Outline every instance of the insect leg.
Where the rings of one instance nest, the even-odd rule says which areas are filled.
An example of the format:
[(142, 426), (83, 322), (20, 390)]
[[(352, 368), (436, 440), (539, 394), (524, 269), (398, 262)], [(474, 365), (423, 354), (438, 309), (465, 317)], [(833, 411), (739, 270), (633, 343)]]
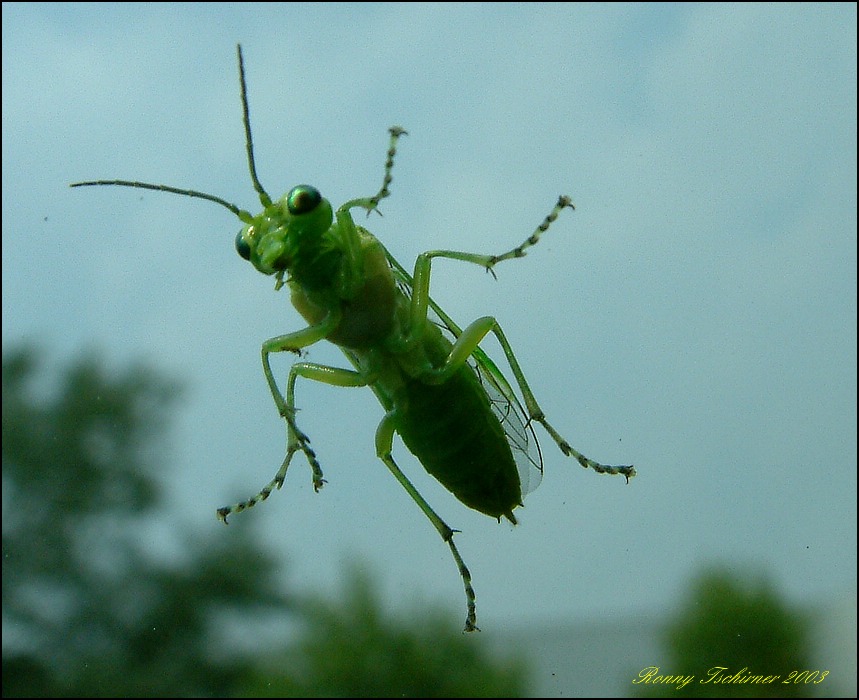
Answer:
[[(574, 457), (584, 468), (590, 468), (599, 473), (615, 475), (620, 474), (625, 476), (627, 480), (636, 475), (636, 471), (632, 465), (624, 465), (616, 466), (604, 465), (585, 456), (570, 445), (548, 422), (543, 411), (538, 404), (528, 384), (510, 345), (500, 326), (494, 318), (487, 317), (491, 323), (490, 329), (496, 337), (504, 352), (524, 399), (530, 418), (540, 423), (556, 443), (565, 455)], [(483, 328), (478, 327), (473, 337), (463, 343), (467, 346), (476, 347), (485, 333), (478, 335)], [(484, 318), (479, 320), (463, 332), (464, 336)]]
[(500, 255), (489, 256), (489, 260), (486, 266), (490, 271), (494, 265), (504, 260), (513, 258), (524, 257), (526, 249), (538, 243), (540, 237), (550, 226), (555, 221), (562, 210), (567, 207), (576, 210), (569, 196), (561, 195), (551, 212), (545, 217), (543, 221), (527, 239), (523, 243), (507, 252)]
[[(261, 355), (264, 373), (280, 416), (284, 418), (288, 425), (289, 447), (298, 446), (304, 453), (315, 475), (321, 475), (321, 468), (310, 445), (310, 439), (296, 426), (294, 405), (286, 400), (281, 393), (274, 378), (269, 357), (271, 353), (288, 351), (298, 353), (302, 347), (306, 347), (325, 337), (330, 330), (326, 319), (323, 323), (316, 326), (310, 326), (302, 330), (270, 339), (264, 342), (261, 351)], [(288, 451), (286, 465), (295, 450)]]
[(385, 165), (383, 183), (378, 193), (371, 198), (372, 208), (375, 209), (380, 201), (390, 195), (388, 187), (392, 181), (392, 177), (391, 173), (393, 166), (393, 160), (396, 154), (396, 145), (400, 137), (409, 133), (400, 126), (394, 126), (388, 129), (391, 136)]
[(309, 446), (309, 438), (295, 426), (294, 416), (295, 412), (294, 393), (295, 382), (299, 376), (335, 386), (348, 387), (366, 387), (367, 381), (363, 375), (355, 371), (312, 363), (299, 362), (292, 366), (289, 376), (285, 403), (288, 428), (288, 440), (286, 456), (280, 468), (273, 479), (255, 495), (249, 499), (217, 510), (217, 516), (226, 523), (228, 515), (248, 509), (267, 499), (273, 490), (281, 488), (293, 455), (300, 450), (304, 452), (312, 468), (314, 490), (318, 491), (324, 483), (322, 471), (314, 452)]
[[(274, 480), (249, 500), (218, 509), (218, 517), (225, 522), (228, 515), (244, 510), (267, 498), (274, 486), (280, 488), (287, 469), (294, 453), (299, 450), (304, 453), (313, 471), (314, 487), (318, 490), (323, 481), (321, 468), (311, 447), (309, 437), (299, 429), (295, 421), (294, 399), (289, 391), (289, 400), (283, 396), (275, 380), (270, 363), (270, 355), (275, 352), (289, 351), (299, 353), (301, 348), (309, 346), (325, 337), (339, 321), (339, 315), (332, 313), (318, 325), (310, 326), (301, 330), (272, 338), (264, 342), (261, 349), (261, 356), (264, 373), (279, 414), (286, 421), (288, 428), (288, 443), (286, 457)], [(290, 372), (289, 387), (294, 386), (295, 366)]]
[[(558, 217), (561, 211), (566, 207), (575, 208), (568, 196), (560, 196), (556, 205), (529, 237), (518, 246), (504, 253), (495, 255), (487, 255), (448, 250), (441, 250), (429, 251), (418, 257), (419, 264), (422, 258), (425, 260), (426, 272), (428, 276), (429, 259), (436, 257), (442, 257), (469, 262), (482, 266), (494, 275), (494, 266), (500, 262), (510, 259), (524, 257), (528, 248), (538, 243), (541, 236)], [(418, 278), (418, 268), (416, 263), (415, 278)]]
[(340, 323), (340, 313), (332, 312), (320, 323), (303, 329), (269, 339), (264, 342), (261, 349), (261, 357), (265, 376), (276, 405), (281, 416), (287, 418), (288, 411), (286, 407), (286, 403), (276, 383), (271, 369), (269, 357), (272, 353), (281, 352), (291, 352), (299, 354), (302, 348), (310, 346), (323, 339)]
[(392, 456), (392, 446), (395, 429), (395, 419), (396, 413), (394, 409), (385, 415), (379, 425), (376, 434), (376, 446), (377, 454), (394, 476), (426, 515), (443, 539), (449, 546), (463, 581), (467, 600), (467, 614), (464, 631), (469, 632), (479, 630), (476, 626), (476, 597), (472, 586), (470, 573), (453, 541), (454, 531), (440, 518), (399, 468)]
[[(430, 370), (425, 380), (434, 383), (442, 383), (462, 366), (478, 349), (479, 344), (490, 331), (495, 335), (504, 352), (523, 397), (530, 419), (539, 422), (553, 439), (565, 455), (574, 457), (585, 468), (590, 468), (599, 473), (615, 475), (620, 474), (625, 476), (627, 481), (637, 473), (632, 465), (611, 466), (602, 464), (587, 457), (574, 448), (549, 424), (532, 391), (505, 335), (494, 317), (487, 316), (478, 319), (461, 332), (454, 344), (443, 367), (437, 370)], [(501, 381), (506, 384), (501, 375)]]
[(379, 202), (390, 195), (389, 186), (393, 179), (391, 174), (393, 166), (393, 160), (396, 154), (396, 146), (400, 136), (409, 134), (406, 130), (398, 126), (389, 127), (390, 138), (384, 172), (383, 183), (377, 194), (371, 197), (351, 200), (340, 207), (341, 211), (356, 207), (366, 208), (368, 216), (373, 210), (377, 210)]

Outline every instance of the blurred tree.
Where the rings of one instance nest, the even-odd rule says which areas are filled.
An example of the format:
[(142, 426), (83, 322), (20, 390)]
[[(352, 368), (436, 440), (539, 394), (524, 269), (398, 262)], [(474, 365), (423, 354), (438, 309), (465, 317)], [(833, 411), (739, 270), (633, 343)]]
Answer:
[(177, 396), (177, 386), (139, 365), (112, 377), (95, 357), (82, 358), (67, 369), (54, 391), (37, 372), (38, 351), (29, 347), (4, 353), (2, 369), (3, 547), (3, 696), (74, 697), (135, 696), (220, 696), (242, 693), (236, 684), (249, 673), (249, 661), (224, 663), (228, 645), (217, 627), (222, 615), (233, 610), (247, 619), (264, 610), (269, 615), (285, 615), (291, 606), (277, 584), (275, 562), (251, 541), (243, 528), (227, 537), (213, 527), (210, 542), (185, 537), (186, 552), (172, 563), (141, 548), (141, 533), (158, 515), (157, 446), (168, 422), (170, 406)]
[(277, 663), (277, 667), (289, 670), (281, 684), (272, 683), (270, 677), (263, 677), (258, 690), (248, 690), (252, 695), (294, 697), (520, 697), (525, 694), (528, 670), (522, 656), (493, 657), (482, 644), (479, 636), (463, 634), (459, 620), (441, 612), (421, 610), (403, 618), (386, 613), (374, 592), (376, 588), (370, 576), (354, 566), (336, 600), (305, 598), (302, 608), (306, 623), (300, 638)]
[[(693, 675), (696, 679), (678, 691), (673, 685), (638, 685), (637, 690), (645, 697), (665, 697), (669, 694), (687, 697), (808, 697), (815, 693), (813, 683), (782, 683), (791, 671), (815, 670), (809, 666), (811, 658), (808, 620), (783, 601), (765, 577), (738, 577), (726, 568), (713, 567), (706, 570), (693, 581), (688, 596), (675, 621), (666, 628), (665, 636), (668, 658), (660, 665), (660, 675)], [(702, 683), (714, 667), (725, 667), (724, 678), (740, 673), (740, 679), (749, 675), (782, 676), (778, 681), (770, 683)]]
[[(522, 661), (493, 662), (477, 639), (460, 634), (456, 620), (417, 613), (406, 622), (384, 616), (367, 577), (355, 574), (338, 602), (285, 595), (276, 579), (277, 563), (252, 540), (248, 528), (254, 518), (237, 519), (228, 532), (214, 525), (207, 538), (187, 536), (179, 542), (185, 550), (170, 559), (143, 547), (145, 529), (160, 516), (157, 473), (164, 461), (157, 458), (178, 386), (141, 366), (110, 374), (95, 357), (85, 357), (70, 365), (59, 382), (49, 382), (34, 360), (42, 355), (33, 347), (5, 351), (2, 365), (3, 553), (3, 697), (47, 697), (404, 696), (518, 696), (524, 692)], [(253, 652), (238, 653), (235, 637), (257, 645)], [(262, 647), (260, 630), (268, 631)]]

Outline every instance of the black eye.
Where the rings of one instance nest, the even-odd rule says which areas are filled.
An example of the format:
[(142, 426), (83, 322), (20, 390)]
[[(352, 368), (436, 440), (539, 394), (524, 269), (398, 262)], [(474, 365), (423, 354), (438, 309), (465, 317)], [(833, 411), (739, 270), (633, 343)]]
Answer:
[(287, 204), (289, 212), (294, 215), (305, 214), (312, 211), (318, 206), (322, 199), (320, 192), (314, 187), (307, 185), (300, 185), (291, 189), (287, 196)]
[(244, 239), (243, 235), (243, 231), (240, 231), (237, 236), (235, 242), (236, 249), (238, 253), (242, 258), (246, 260), (250, 260), (251, 253), (251, 249), (248, 243)]

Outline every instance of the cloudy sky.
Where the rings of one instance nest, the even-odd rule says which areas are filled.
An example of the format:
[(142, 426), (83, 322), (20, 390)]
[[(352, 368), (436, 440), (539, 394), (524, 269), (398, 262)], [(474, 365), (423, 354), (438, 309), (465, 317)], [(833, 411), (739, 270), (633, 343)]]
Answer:
[[(525, 239), (563, 192), (575, 201), (526, 258), (499, 266), (497, 282), (475, 267), (444, 260), (434, 265), (432, 294), (461, 324), (490, 313), (500, 320), (549, 419), (581, 452), (606, 463), (635, 463), (640, 475), (630, 484), (584, 471), (544, 437), (545, 475), (514, 528), (468, 510), (429, 477), (398, 441), (394, 454), (428, 500), (451, 526), (474, 577), (480, 626), (671, 611), (691, 574), (710, 561), (766, 571), (791, 600), (813, 604), (856, 593), (856, 10), (854, 5), (330, 5), (53, 5), (3, 3), (3, 144), (3, 347), (31, 338), (47, 345), (52, 366), (86, 349), (98, 349), (116, 367), (142, 357), (188, 383), (170, 443), (170, 508), (162, 527), (218, 528), (214, 508), (250, 495), (273, 477), (286, 441), (258, 362), (262, 340), (302, 327), (286, 295), (235, 254), (238, 221), (211, 203), (123, 188), (68, 189), (68, 182), (120, 177), (202, 190), (257, 210), (246, 166), (234, 45), (244, 46), (258, 169), (262, 183), (276, 197), (297, 183), (313, 183), (335, 204), (377, 192), (390, 124), (406, 126), (384, 214), (369, 227), (405, 265), (432, 247), (498, 254)], [(296, 459), (283, 491), (252, 513), (272, 549), (287, 558), (291, 583), (333, 592), (349, 559), (371, 564), (392, 607), (426, 599), (464, 613), (461, 583), (447, 549), (425, 518), (374, 455), (373, 434), (382, 412), (372, 393), (302, 382), (297, 391), (301, 423), (314, 441), (329, 484), (314, 495), (305, 463)], [(309, 355), (314, 361), (344, 365), (339, 350), (319, 344)], [(289, 359), (275, 368), (285, 379)]]

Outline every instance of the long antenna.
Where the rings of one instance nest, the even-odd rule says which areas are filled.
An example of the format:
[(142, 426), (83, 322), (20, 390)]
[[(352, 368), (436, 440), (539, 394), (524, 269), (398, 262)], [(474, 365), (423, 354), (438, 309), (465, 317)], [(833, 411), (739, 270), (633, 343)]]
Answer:
[[(252, 215), (248, 212), (222, 198), (206, 193), (194, 190), (128, 180), (113, 179), (72, 183), (70, 187), (97, 186), (119, 186), (165, 192), (211, 201), (228, 209), (240, 219), (246, 223), (251, 223), (253, 219)], [(250, 122), (246, 83), (241, 45), (237, 44), (237, 48), (243, 117), (243, 121), (246, 138), (246, 149), (250, 174), (255, 189), (258, 194), (263, 207), (271, 206), (272, 200), (259, 181), (256, 171)]]
[(241, 44), (237, 44), (237, 49), (241, 90), (241, 97), (243, 112), (243, 120), (246, 137), (246, 147), (249, 169), (252, 181), (255, 189), (259, 195), (261, 203), (264, 207), (270, 206), (272, 202), (269, 196), (259, 181), (256, 170), (253, 149), (253, 145), (249, 114), (249, 109), (247, 97), (247, 91), (243, 59)]
[(194, 198), (202, 199), (214, 202), (228, 209), (241, 219), (244, 220), (245, 216), (251, 215), (237, 206), (217, 196), (193, 190), (178, 188), (170, 186), (153, 184), (134, 181), (118, 180), (98, 180), (74, 183), (69, 186), (74, 187), (110, 185), (153, 190), (177, 194)]

